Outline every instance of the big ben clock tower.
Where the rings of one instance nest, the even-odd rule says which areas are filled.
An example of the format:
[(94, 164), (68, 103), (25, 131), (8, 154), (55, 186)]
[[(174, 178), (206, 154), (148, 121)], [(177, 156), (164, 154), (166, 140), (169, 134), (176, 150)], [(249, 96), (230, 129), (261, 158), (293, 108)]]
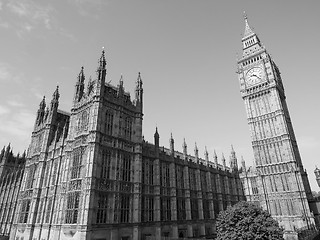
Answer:
[(238, 77), (240, 82), (241, 94), (244, 101), (250, 130), (255, 163), (256, 167), (256, 179), (258, 187), (259, 204), (273, 216), (285, 230), (285, 239), (297, 239), (296, 230), (310, 228), (314, 225), (314, 219), (309, 206), (309, 201), (312, 197), (308, 179), (302, 164), (298, 147), (295, 136), (286, 102), (286, 98), (279, 69), (268, 53), (266, 49), (261, 43), (259, 38), (250, 27), (246, 15), (245, 18), (245, 31), (242, 39), (243, 49), (243, 55), (238, 61)]

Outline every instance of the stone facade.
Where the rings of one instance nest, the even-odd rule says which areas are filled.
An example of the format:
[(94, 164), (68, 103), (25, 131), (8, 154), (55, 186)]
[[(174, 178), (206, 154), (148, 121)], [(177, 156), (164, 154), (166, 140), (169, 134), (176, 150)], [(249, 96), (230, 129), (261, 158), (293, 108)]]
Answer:
[[(285, 239), (297, 239), (296, 230), (313, 228), (315, 223), (313, 214), (311, 212), (309, 204), (312, 200), (312, 196), (306, 171), (304, 170), (295, 136), (287, 105), (283, 84), (279, 69), (264, 46), (261, 43), (258, 37), (249, 26), (247, 18), (245, 18), (245, 32), (242, 39), (243, 49), (243, 54), (238, 63), (238, 73), (240, 84), (241, 94), (245, 104), (251, 136), (255, 163), (255, 167), (254, 171), (249, 172), (244, 168), (241, 175), (242, 182), (245, 186), (245, 189), (250, 189), (250, 180), (255, 179), (257, 190), (252, 200), (259, 203), (264, 209), (268, 210), (271, 214), (285, 230)], [(247, 190), (248, 201), (251, 201), (251, 196)]]
[(187, 146), (184, 142), (182, 153), (174, 150), (174, 139), (170, 137), (170, 149), (159, 146), (159, 134), (157, 130), (154, 136), (154, 145), (145, 141), (142, 134), (143, 118), (143, 90), (140, 72), (136, 82), (135, 96), (132, 101), (129, 93), (125, 91), (122, 76), (117, 87), (106, 82), (106, 65), (105, 52), (103, 51), (99, 61), (96, 79), (89, 78), (85, 87), (85, 75), (82, 67), (77, 79), (71, 113), (67, 113), (58, 109), (60, 93), (57, 87), (48, 108), (44, 98), (38, 110), (30, 145), (28, 149), (24, 171), (17, 201), (17, 211), (10, 233), (11, 240), (35, 239), (70, 239), (94, 239), (98, 240), (127, 239), (169, 239), (215, 234), (215, 218), (220, 211), (244, 198), (238, 171), (237, 158), (232, 147), (230, 159), (230, 167), (226, 165), (226, 160), (222, 157), (222, 164), (218, 164), (217, 155), (210, 162), (208, 152), (205, 150), (205, 159), (200, 158), (196, 146), (194, 156), (187, 154)]
[(24, 172), (25, 160), (25, 153), (21, 156), (15, 156), (12, 151), (10, 144), (5, 148), (3, 148), (0, 154), (0, 235), (7, 235), (10, 233), (13, 222), (14, 217), (17, 211), (16, 210), (17, 200), (21, 184), (22, 177)]

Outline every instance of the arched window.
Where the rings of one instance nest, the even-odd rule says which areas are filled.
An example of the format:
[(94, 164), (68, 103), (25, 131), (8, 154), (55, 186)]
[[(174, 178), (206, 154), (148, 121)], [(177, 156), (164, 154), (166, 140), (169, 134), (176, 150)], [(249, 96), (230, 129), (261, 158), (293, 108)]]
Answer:
[(109, 135), (112, 135), (113, 123), (113, 113), (109, 110), (107, 110), (105, 117), (105, 133)]
[(132, 131), (132, 121), (130, 117), (128, 117), (125, 119), (124, 134), (125, 138), (130, 139), (131, 139)]
[(111, 161), (111, 151), (109, 150), (102, 150), (102, 162), (101, 167), (100, 178), (105, 179), (110, 179), (110, 175)]
[(81, 130), (87, 130), (88, 128), (88, 121), (89, 123), (88, 119), (88, 115), (87, 111), (85, 111), (82, 113), (81, 120)]

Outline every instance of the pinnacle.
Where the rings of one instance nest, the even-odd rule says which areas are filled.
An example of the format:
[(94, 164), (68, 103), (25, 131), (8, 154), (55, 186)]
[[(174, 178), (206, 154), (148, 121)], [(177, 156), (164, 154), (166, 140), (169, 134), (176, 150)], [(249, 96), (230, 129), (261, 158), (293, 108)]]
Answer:
[(244, 13), (245, 26), (245, 30), (243, 38), (245, 38), (255, 33), (253, 31), (250, 27), (248, 21), (247, 15)]
[(102, 69), (104, 69), (106, 65), (105, 52), (104, 47), (102, 48), (102, 52), (99, 62), (100, 67), (99, 65), (99, 67)]

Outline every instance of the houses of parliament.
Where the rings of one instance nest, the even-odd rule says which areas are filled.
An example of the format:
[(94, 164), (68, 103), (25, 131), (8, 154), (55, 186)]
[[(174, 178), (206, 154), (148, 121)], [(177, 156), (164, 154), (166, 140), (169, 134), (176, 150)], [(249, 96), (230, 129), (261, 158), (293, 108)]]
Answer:
[[(143, 139), (143, 84), (140, 72), (137, 77), (134, 97), (125, 91), (122, 77), (116, 87), (107, 82), (107, 65), (104, 49), (101, 54), (95, 77), (86, 79), (84, 68), (82, 67), (76, 81), (71, 112), (66, 112), (59, 109), (59, 87), (56, 88), (49, 102), (44, 98), (39, 105), (29, 147), (25, 154), (16, 156), (12, 153), (10, 145), (0, 152), (0, 234), (12, 240), (92, 240), (137, 240), (199, 238), (204, 236), (214, 238), (215, 234), (215, 222), (219, 212), (240, 201), (246, 200), (259, 205), (273, 216), (285, 230), (284, 239), (298, 239), (298, 230), (315, 228), (319, 223), (319, 206), (313, 199), (306, 172), (303, 167), (286, 103), (284, 88), (279, 69), (245, 19), (245, 32), (242, 39), (243, 47), (243, 55), (238, 61), (238, 73), (241, 95), (245, 103), (251, 135), (255, 163), (255, 167), (246, 167), (244, 160), (239, 164), (232, 146), (228, 163), (223, 156), (219, 161), (215, 153), (210, 160), (207, 150), (200, 158), (197, 146), (193, 147), (191, 155), (184, 140), (181, 152), (177, 150), (171, 135), (168, 148), (159, 145), (160, 132), (156, 127), (152, 144)], [(320, 180), (320, 170), (317, 175)]]

